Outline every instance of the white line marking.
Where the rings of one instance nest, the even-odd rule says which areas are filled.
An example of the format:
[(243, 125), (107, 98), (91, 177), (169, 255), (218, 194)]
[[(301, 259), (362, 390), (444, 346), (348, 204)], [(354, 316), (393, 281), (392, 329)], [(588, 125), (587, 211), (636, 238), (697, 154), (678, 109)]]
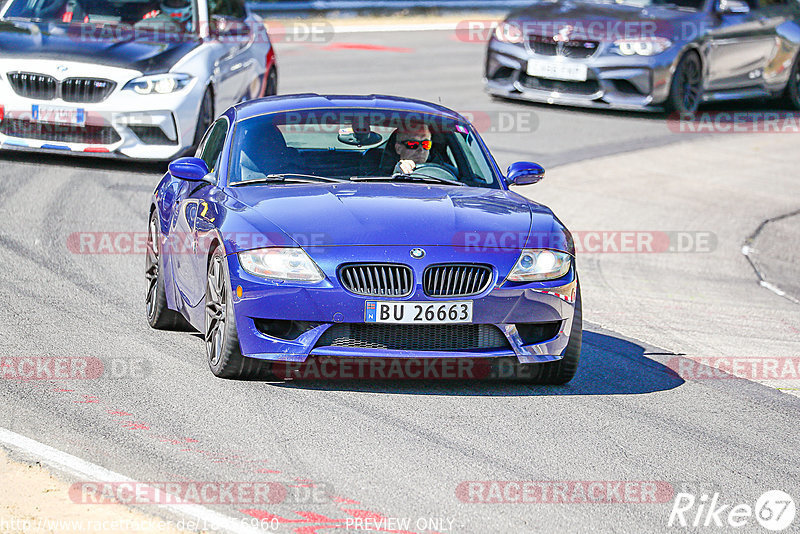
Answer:
[(746, 244), (742, 247), (741, 252), (748, 260), (755, 271), (759, 279), (759, 285), (781, 297), (785, 298), (790, 301), (796, 304), (800, 304), (800, 300), (785, 292), (776, 285), (766, 281), (752, 258), (753, 253), (758, 252), (747, 244)]
[[(51, 467), (83, 480), (99, 482), (121, 482), (134, 483), (134, 480), (100, 466), (91, 463), (6, 429), (0, 427), (0, 443), (12, 448), (32, 454)], [(193, 504), (179, 505), (159, 504), (158, 507), (177, 515), (191, 518), (204, 524), (209, 528), (213, 526), (231, 532), (249, 534), (264, 534), (262, 530), (255, 528), (234, 518), (226, 516), (200, 505)]]
[(761, 286), (771, 291), (779, 296), (783, 297), (797, 304), (800, 304), (800, 300), (799, 300), (788, 294), (777, 286), (769, 282), (762, 280), (760, 283)]

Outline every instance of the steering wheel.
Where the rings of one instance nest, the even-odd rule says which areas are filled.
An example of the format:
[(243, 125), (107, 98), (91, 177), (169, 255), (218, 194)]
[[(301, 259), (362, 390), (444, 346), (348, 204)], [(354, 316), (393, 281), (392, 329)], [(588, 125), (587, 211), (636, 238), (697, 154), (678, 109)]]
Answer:
[(416, 166), (412, 174), (418, 173), (448, 180), (458, 181), (458, 173), (456, 169), (448, 165), (433, 163), (424, 163)]

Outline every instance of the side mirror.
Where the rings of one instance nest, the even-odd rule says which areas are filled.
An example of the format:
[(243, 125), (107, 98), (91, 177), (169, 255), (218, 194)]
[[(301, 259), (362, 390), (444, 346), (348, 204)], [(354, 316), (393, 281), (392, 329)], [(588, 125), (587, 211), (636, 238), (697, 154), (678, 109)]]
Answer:
[(509, 166), (507, 171), (506, 180), (507, 184), (520, 186), (534, 184), (543, 179), (545, 172), (544, 168), (539, 164), (531, 162), (516, 162)]
[(183, 157), (171, 162), (168, 168), (171, 175), (177, 178), (188, 181), (203, 181), (209, 171), (208, 167), (204, 160), (194, 157)]
[(719, 0), (717, 7), (717, 13), (721, 15), (734, 14), (740, 14), (738, 15), (748, 14), (750, 10), (749, 4), (743, 0)]

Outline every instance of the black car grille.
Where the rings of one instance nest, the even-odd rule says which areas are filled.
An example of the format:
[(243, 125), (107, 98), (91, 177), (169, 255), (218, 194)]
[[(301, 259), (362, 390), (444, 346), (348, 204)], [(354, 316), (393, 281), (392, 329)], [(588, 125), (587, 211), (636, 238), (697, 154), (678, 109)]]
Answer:
[(523, 73), (520, 76), (519, 80), (522, 85), (529, 88), (534, 89), (550, 91), (555, 91), (563, 93), (585, 96), (593, 95), (601, 89), (598, 80), (588, 80), (584, 82), (572, 81), (555, 80), (530, 76)]
[(109, 80), (90, 78), (70, 78), (63, 81), (61, 85), (61, 96), (64, 101), (79, 103), (96, 103), (104, 101), (111, 93), (116, 86), (115, 82)]
[(50, 76), (35, 73), (15, 72), (8, 74), (9, 82), (16, 93), (21, 96), (38, 100), (52, 100), (60, 96), (65, 102), (80, 103), (96, 103), (104, 101), (116, 87), (116, 83), (110, 80), (91, 78), (69, 78), (61, 82)]
[(494, 325), (482, 324), (450, 325), (422, 325), (342, 323), (333, 325), (325, 331), (314, 347), (326, 346), (374, 349), (432, 351), (502, 350), (511, 348), (503, 332)]
[(17, 73), (9, 73), (8, 78), (11, 85), (14, 90), (18, 95), (33, 99), (46, 100), (56, 99), (58, 84), (56, 79), (50, 76), (28, 73)]
[(428, 266), (423, 274), (423, 288), (426, 295), (433, 297), (465, 297), (479, 294), (487, 289), (492, 280), (492, 268), (486, 265), (466, 264), (445, 264)]
[(400, 297), (410, 295), (413, 289), (413, 272), (409, 266), (397, 264), (352, 264), (341, 267), (339, 274), (340, 281), (345, 289), (357, 295), (380, 297)]
[(555, 42), (552, 37), (534, 36), (530, 36), (529, 39), (530, 48), (535, 54), (545, 56), (559, 56), (577, 59), (584, 59), (593, 56), (597, 51), (599, 47), (599, 43), (591, 41), (572, 40), (564, 42)]
[(33, 122), (20, 119), (13, 119), (5, 118), (0, 124), (0, 133), (12, 137), (69, 143), (78, 143), (104, 145), (109, 145), (118, 142), (121, 138), (114, 128), (107, 126), (95, 126), (89, 125), (82, 127), (66, 125), (59, 125)]

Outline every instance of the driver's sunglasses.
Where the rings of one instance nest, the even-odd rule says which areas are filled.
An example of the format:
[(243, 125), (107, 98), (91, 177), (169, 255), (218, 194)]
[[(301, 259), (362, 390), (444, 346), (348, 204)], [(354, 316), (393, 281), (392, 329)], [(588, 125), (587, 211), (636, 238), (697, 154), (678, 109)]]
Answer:
[(411, 150), (417, 150), (421, 146), (425, 150), (430, 150), (432, 146), (432, 140), (424, 140), (420, 141), (412, 140), (408, 140), (399, 142), (408, 149)]

